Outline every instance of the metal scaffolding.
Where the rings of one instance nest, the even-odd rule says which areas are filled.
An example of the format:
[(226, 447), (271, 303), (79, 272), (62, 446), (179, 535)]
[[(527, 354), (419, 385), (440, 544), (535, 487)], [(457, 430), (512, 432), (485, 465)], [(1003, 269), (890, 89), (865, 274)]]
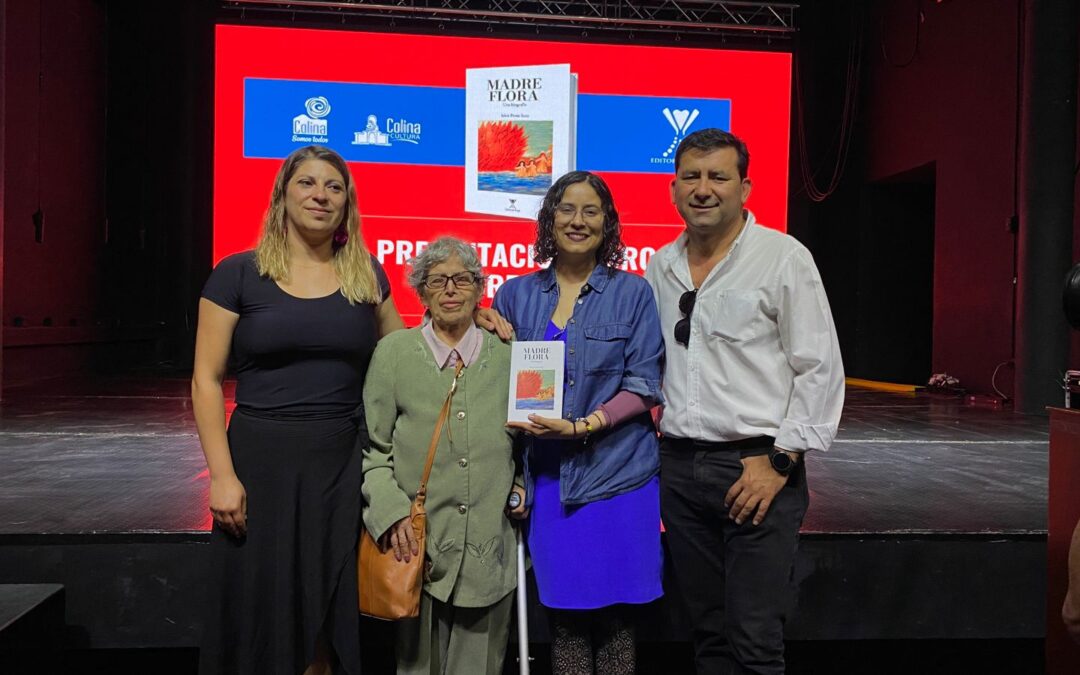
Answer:
[(729, 37), (744, 41), (787, 42), (795, 36), (797, 3), (705, 0), (357, 0), (332, 1), (311, 0), (228, 0), (221, 3), (227, 13), (245, 18), (266, 18), (329, 22), (348, 24), (363, 18), (381, 17), (393, 26), (394, 19), (487, 24), (489, 30), (496, 26), (528, 27), (575, 30), (587, 35), (589, 30), (633, 35), (634, 31), (691, 36)]

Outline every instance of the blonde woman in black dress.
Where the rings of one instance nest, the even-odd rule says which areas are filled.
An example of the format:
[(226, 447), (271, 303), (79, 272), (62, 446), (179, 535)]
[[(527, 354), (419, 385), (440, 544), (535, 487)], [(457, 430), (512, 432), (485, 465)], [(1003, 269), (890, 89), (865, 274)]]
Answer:
[[(403, 326), (383, 270), (365, 247), (360, 233), (355, 186), (344, 160), (330, 149), (310, 145), (291, 153), (279, 170), (257, 248), (222, 260), (206, 284), (201, 299), (192, 392), (197, 427), (210, 472), (209, 506), (215, 520), (211, 538), (213, 606), (208, 618), (201, 659), (203, 672), (282, 674), (360, 673), (355, 550), (361, 507), (361, 456), (354, 448), (367, 446), (360, 398), (370, 356), (379, 337)], [(236, 407), (226, 431), (222, 384), (230, 354), (237, 378)]]

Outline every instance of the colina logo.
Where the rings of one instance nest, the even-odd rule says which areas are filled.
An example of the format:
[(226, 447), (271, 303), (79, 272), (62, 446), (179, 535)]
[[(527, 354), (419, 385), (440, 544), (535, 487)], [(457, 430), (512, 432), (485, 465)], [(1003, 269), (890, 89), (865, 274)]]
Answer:
[(662, 156), (667, 159), (674, 151), (677, 147), (679, 142), (699, 115), (699, 109), (694, 109), (691, 111), (683, 109), (672, 110), (666, 107), (661, 111), (668, 122), (675, 132), (672, 142)]
[(292, 141), (308, 143), (326, 143), (328, 139), (328, 121), (324, 118), (330, 113), (331, 107), (329, 102), (325, 97), (320, 96), (308, 98), (305, 102), (305, 113), (295, 116), (292, 121), (293, 130)]
[(308, 116), (318, 119), (326, 117), (329, 113), (331, 109), (329, 102), (325, 97), (320, 96), (307, 99), (305, 103), (305, 108)]
[(400, 142), (419, 145), (421, 140), (422, 126), (420, 122), (411, 122), (405, 119), (388, 117), (385, 120), (385, 132), (381, 130), (375, 114), (368, 114), (365, 129), (359, 131), (355, 131), (351, 145), (383, 146), (388, 147), (395, 142)]

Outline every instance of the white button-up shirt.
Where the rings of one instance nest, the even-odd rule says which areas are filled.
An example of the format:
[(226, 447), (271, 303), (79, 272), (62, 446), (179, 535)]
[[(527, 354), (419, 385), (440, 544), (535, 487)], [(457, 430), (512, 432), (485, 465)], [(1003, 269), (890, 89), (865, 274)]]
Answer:
[(666, 362), (663, 387), (666, 403), (660, 427), (664, 435), (712, 442), (729, 441), (764, 435), (775, 437), (775, 446), (791, 451), (828, 450), (836, 434), (844, 400), (844, 373), (835, 328), (821, 279), (809, 251), (793, 237), (756, 224), (752, 213), (747, 212), (747, 222), (727, 256), (712, 269), (699, 289), (691, 316), (689, 346), (674, 341), (674, 326), (683, 316), (678, 303), (684, 292), (694, 289), (686, 253), (686, 233), (656, 253), (645, 272), (655, 294), (666, 346)]

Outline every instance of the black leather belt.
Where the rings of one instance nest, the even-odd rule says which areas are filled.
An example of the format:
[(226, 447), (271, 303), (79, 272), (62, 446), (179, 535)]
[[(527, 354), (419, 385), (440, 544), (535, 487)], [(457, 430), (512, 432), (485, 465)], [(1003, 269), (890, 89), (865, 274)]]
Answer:
[(661, 441), (664, 446), (677, 451), (700, 451), (739, 452), (742, 457), (766, 454), (771, 450), (775, 441), (775, 437), (765, 436), (760, 436), (741, 439), (733, 441), (725, 441), (715, 442), (681, 438), (670, 436), (663, 436)]

